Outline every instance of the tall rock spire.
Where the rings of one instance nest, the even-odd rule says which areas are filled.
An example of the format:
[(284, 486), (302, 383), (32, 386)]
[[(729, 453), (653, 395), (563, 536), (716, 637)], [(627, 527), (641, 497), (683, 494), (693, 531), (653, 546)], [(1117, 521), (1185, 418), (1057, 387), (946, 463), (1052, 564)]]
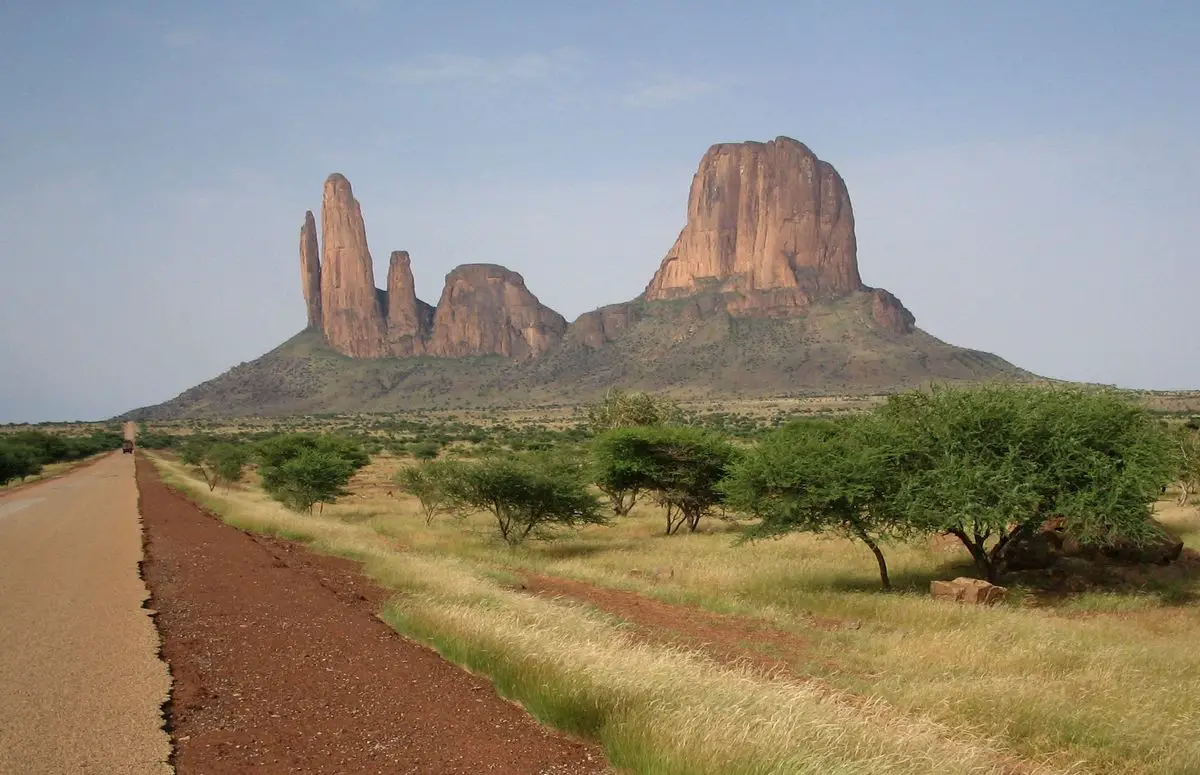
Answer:
[(390, 257), (387, 288), (388, 309), (387, 314), (387, 330), (388, 348), (392, 356), (420, 355), (425, 352), (425, 340), (432, 326), (433, 308), (417, 299), (408, 251), (393, 251)]
[(306, 211), (304, 223), (300, 231), (300, 264), (302, 288), (307, 310), (307, 324), (309, 328), (322, 328), (322, 320), (320, 258), (319, 253), (315, 220), (312, 211)]
[(342, 174), (334, 173), (325, 181), (322, 208), (321, 310), (323, 331), (330, 346), (340, 353), (355, 357), (379, 357), (386, 355), (384, 318), (374, 281), (372, 261), (368, 249), (364, 224), (359, 205), (353, 195), (350, 183)]

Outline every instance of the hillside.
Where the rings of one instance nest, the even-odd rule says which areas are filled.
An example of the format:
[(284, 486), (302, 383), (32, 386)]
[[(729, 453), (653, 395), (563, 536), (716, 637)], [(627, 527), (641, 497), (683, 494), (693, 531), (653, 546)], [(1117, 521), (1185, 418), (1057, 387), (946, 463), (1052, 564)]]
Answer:
[(142, 420), (213, 416), (279, 415), (353, 411), (382, 412), (407, 409), (529, 405), (591, 401), (612, 385), (663, 391), (681, 398), (745, 397), (806, 394), (870, 394), (917, 386), (933, 380), (976, 381), (999, 378), (1026, 379), (1034, 376), (991, 354), (952, 346), (918, 329), (902, 336), (869, 325), (868, 299), (860, 295), (816, 306), (804, 318), (737, 318), (721, 310), (706, 316), (698, 315), (695, 299), (628, 303), (640, 319), (602, 348), (592, 349), (568, 339), (535, 361), (515, 361), (498, 356), (358, 359), (335, 353), (317, 330), (305, 330), (261, 358), (245, 363), (164, 403), (130, 412), (125, 418)]

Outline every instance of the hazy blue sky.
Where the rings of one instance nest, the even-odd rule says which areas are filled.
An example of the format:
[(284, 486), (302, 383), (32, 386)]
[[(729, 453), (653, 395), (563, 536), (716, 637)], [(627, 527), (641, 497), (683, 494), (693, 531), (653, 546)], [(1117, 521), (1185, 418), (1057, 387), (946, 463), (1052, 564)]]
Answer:
[(792, 135), (834, 164), (847, 180), (857, 217), (862, 278), (897, 293), (927, 331), (952, 343), (986, 349), (1043, 375), (1153, 388), (1200, 388), (1200, 45), (1200, 5), (1193, 2), (705, 2), (397, 2), (366, 0), (196, 2), (5, 0), (0, 9), (0, 421), (104, 417), (161, 400), (267, 351), (304, 326), (296, 246), (304, 209), (318, 209), (323, 179), (334, 170), (348, 176), (362, 205), (380, 286), (391, 249), (411, 251), (419, 296), (436, 303), (444, 274), (459, 262), (497, 262), (520, 272), (540, 299), (568, 317), (639, 294), (683, 225), (688, 186), (700, 156), (713, 143)]

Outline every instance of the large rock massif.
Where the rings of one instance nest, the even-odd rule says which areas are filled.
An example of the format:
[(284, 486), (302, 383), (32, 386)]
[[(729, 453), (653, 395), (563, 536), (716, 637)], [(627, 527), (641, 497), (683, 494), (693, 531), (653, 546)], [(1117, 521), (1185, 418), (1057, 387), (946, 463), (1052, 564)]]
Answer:
[[(569, 326), (562, 316), (540, 303), (520, 274), (494, 264), (467, 264), (449, 271), (436, 309), (417, 298), (409, 253), (391, 252), (386, 289), (376, 289), (363, 218), (348, 181), (338, 173), (326, 180), (321, 215), (320, 255), (313, 213), (306, 213), (300, 241), (301, 280), (310, 330), (252, 363), (245, 364), (154, 409), (160, 415), (389, 409), (405, 406), (582, 399), (615, 384), (694, 395), (884, 392), (936, 380), (1025, 379), (1032, 376), (991, 354), (951, 346), (916, 328), (914, 316), (890, 292), (863, 284), (859, 269), (853, 209), (846, 185), (834, 167), (792, 138), (712, 146), (704, 155), (690, 187), (685, 225), (640, 297), (587, 312)], [(330, 350), (355, 360), (332, 360)]]

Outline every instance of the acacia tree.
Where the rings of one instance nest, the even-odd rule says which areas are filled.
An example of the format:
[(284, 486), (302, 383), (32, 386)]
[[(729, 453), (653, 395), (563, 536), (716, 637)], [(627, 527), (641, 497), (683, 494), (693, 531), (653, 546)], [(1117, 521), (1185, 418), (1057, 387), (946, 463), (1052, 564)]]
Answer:
[(195, 437), (187, 440), (180, 449), (179, 457), (182, 463), (196, 468), (201, 474), (211, 490), (215, 488), (216, 482), (211, 478), (208, 470), (205, 465), (207, 455), (212, 444), (210, 439)]
[[(586, 408), (588, 429), (595, 435), (601, 435), (608, 431), (619, 428), (658, 426), (678, 422), (682, 415), (678, 407), (668, 399), (641, 391), (629, 392), (614, 387), (608, 391), (602, 402)], [(597, 464), (593, 470), (593, 482), (606, 496), (614, 513), (620, 516), (627, 516), (636, 503), (642, 491), (641, 487), (632, 479), (623, 475), (620, 469), (610, 458), (612, 449), (602, 442), (595, 447), (594, 454)]]
[[(222, 483), (227, 487), (241, 479), (245, 465), (249, 462), (250, 452), (245, 445), (226, 442), (211, 445), (205, 453), (202, 465), (207, 467), (211, 475), (209, 482), (210, 490), (214, 490), (218, 483)], [(208, 473), (205, 479), (209, 479)]]
[(455, 505), (451, 490), (452, 482), (462, 476), (462, 464), (455, 461), (427, 461), (417, 465), (400, 467), (393, 476), (393, 480), (400, 489), (418, 499), (427, 525), (431, 525), (437, 515), (450, 512)]
[(1050, 517), (1063, 517), (1065, 529), (1082, 541), (1104, 544), (1124, 539), (1140, 544), (1158, 535), (1149, 517), (1162, 485), (1171, 479), (1174, 461), (1168, 435), (1148, 413), (1110, 392), (1024, 387), (989, 387), (972, 389), (943, 389), (892, 396), (878, 413), (894, 446), (900, 483), (888, 506), (913, 528), (957, 536), (971, 554), (981, 574), (994, 583), (1005, 571), (1008, 549), (1018, 539), (1032, 535)]
[[(287, 503), (294, 497), (288, 491), (304, 491), (305, 487), (299, 481), (300, 472), (306, 469), (310, 472), (303, 476), (316, 477), (314, 481), (330, 476), (335, 479), (341, 476), (342, 466), (334, 467), (329, 461), (334, 458), (341, 460), (348, 470), (341, 485), (334, 487), (335, 491), (348, 482), (353, 473), (369, 463), (370, 457), (355, 439), (329, 434), (293, 433), (273, 436), (255, 444), (255, 454), (259, 462), (259, 471), (264, 489), (279, 501)], [(287, 468), (288, 464), (310, 453), (320, 453), (321, 457), (310, 460), (303, 466)], [(301, 510), (311, 510), (311, 504), (331, 502), (338, 496), (329, 489), (330, 499), (319, 498), (311, 501)], [(321, 471), (323, 465), (327, 470)]]
[(734, 456), (734, 449), (725, 438), (698, 428), (683, 426), (617, 428), (602, 435), (596, 442), (595, 464), (598, 476), (624, 488), (650, 492), (666, 510), (666, 535), (674, 534), (686, 523), (692, 533), (698, 528), (701, 518), (722, 502), (723, 494), (718, 486)]
[(793, 532), (833, 533), (865, 543), (876, 559), (883, 589), (891, 589), (886, 560), (880, 546), (881, 541), (909, 532), (888, 508), (888, 500), (898, 484), (892, 463), (892, 451), (873, 418), (867, 417), (833, 421), (798, 421), (766, 435), (753, 450), (734, 463), (722, 486), (730, 508), (758, 518), (759, 522), (747, 531), (746, 538), (776, 537)]
[(1191, 494), (1200, 489), (1200, 433), (1186, 426), (1177, 429), (1174, 434), (1173, 439), (1177, 462), (1177, 477), (1180, 493), (1177, 503), (1181, 505), (1186, 505), (1190, 498)]
[(275, 488), (268, 492), (290, 509), (311, 513), (314, 505), (320, 503), (323, 511), (323, 504), (335, 502), (338, 497), (347, 494), (345, 487), (356, 470), (351, 462), (331, 451), (315, 450), (306, 450), (297, 456), (288, 460), (277, 468)]
[(459, 509), (489, 511), (495, 519), (501, 538), (514, 547), (530, 537), (550, 538), (553, 527), (606, 523), (599, 501), (588, 489), (584, 470), (572, 460), (541, 452), (528, 452), (485, 459), (476, 464), (460, 466), (446, 481), (446, 491)]

